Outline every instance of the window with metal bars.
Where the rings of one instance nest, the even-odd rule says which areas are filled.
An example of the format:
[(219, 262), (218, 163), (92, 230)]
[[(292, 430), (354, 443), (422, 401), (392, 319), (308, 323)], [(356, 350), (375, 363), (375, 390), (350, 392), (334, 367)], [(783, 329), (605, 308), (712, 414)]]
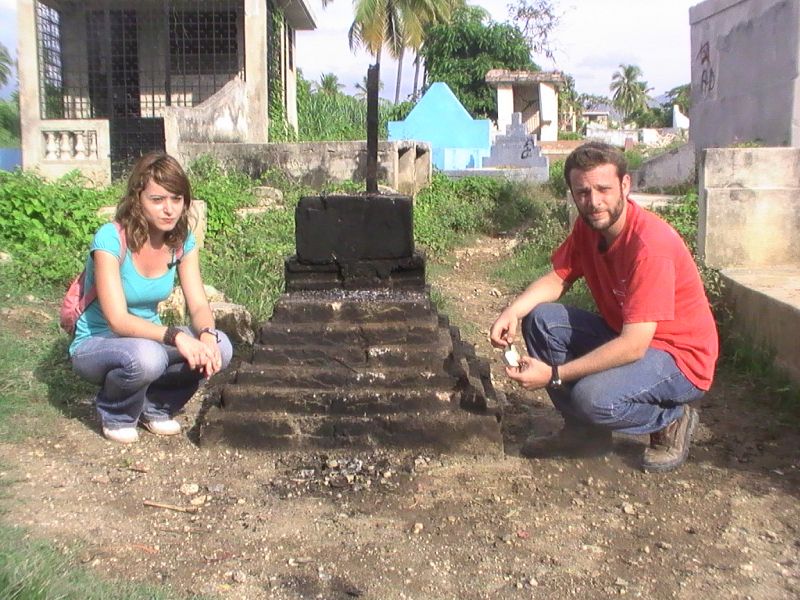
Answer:
[(40, 113), (43, 119), (64, 118), (62, 49), (61, 36), (61, 16), (57, 10), (37, 1), (36, 8), (36, 16), (38, 39), (39, 78), (40, 100)]
[(176, 75), (187, 75), (235, 73), (238, 68), (237, 14), (234, 10), (224, 11), (196, 11), (174, 10), (170, 12), (169, 32), (170, 40), (170, 56), (171, 74)]

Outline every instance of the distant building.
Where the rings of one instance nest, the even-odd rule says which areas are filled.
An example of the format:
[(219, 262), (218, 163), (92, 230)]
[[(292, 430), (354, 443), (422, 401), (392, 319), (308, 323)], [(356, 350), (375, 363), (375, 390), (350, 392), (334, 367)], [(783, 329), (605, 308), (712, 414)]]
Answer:
[(558, 89), (565, 84), (564, 76), (559, 72), (512, 71), (503, 69), (491, 69), (485, 77), (486, 82), (497, 89), (497, 127), (500, 132), (505, 132), (507, 127), (512, 124), (512, 114), (521, 113), (522, 123), (528, 133), (536, 136), (539, 141), (556, 141), (558, 137), (559, 118), (558, 99)]
[(623, 122), (623, 116), (611, 104), (599, 103), (592, 106), (582, 111), (581, 117), (586, 127), (594, 127), (602, 129), (606, 129), (620, 126)]
[(36, 168), (46, 176), (58, 176), (77, 168), (100, 184), (124, 173), (132, 160), (151, 149), (164, 149), (174, 153), (183, 141), (267, 142), (269, 101), (278, 101), (289, 124), (297, 127), (296, 93), (295, 30), (314, 30), (316, 25), (306, 0), (95, 0), (80, 2), (61, 0), (18, 0), (19, 64), (23, 167)]

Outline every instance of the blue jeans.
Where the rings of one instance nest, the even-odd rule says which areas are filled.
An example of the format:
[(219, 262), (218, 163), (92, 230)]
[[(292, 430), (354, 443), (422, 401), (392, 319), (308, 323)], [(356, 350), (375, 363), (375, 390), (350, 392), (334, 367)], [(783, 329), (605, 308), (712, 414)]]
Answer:
[[(705, 393), (692, 384), (679, 369), (670, 354), (662, 350), (649, 348), (641, 359), (631, 363), (587, 376), (577, 381), (564, 383), (560, 390), (548, 390), (551, 400), (566, 421), (598, 426), (627, 434), (646, 434), (661, 430), (683, 414), (683, 405), (701, 398)], [(618, 336), (600, 316), (584, 310), (556, 303), (546, 303), (538, 306), (522, 320), (522, 332), (529, 354), (550, 365), (560, 365), (585, 354)]]
[[(150, 421), (167, 420), (185, 405), (197, 389), (203, 378), (201, 373), (190, 368), (176, 348), (154, 341), (140, 338), (98, 337), (88, 338), (76, 348), (72, 357), (73, 370), (84, 379), (102, 386), (96, 397), (96, 406), (104, 428), (113, 429), (135, 426), (140, 418)], [(220, 339), (219, 346), (224, 369), (232, 358), (232, 346), (227, 336), (219, 331)], [(188, 327), (180, 327), (184, 332), (194, 335)]]

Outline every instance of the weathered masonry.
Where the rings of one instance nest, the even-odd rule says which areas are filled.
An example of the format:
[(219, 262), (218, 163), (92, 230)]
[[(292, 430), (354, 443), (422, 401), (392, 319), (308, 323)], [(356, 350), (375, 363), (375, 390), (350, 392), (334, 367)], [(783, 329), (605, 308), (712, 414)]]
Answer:
[(55, 177), (77, 168), (98, 184), (124, 173), (132, 159), (153, 148), (174, 152), (181, 141), (267, 143), (270, 112), (280, 114), (291, 125), (297, 125), (296, 96), (295, 31), (313, 29), (317, 26), (305, 0), (18, 0), (19, 64), (23, 167), (38, 169), (44, 176)]
[(458, 331), (433, 306), (425, 283), (425, 259), (413, 249), (411, 198), (393, 195), (304, 197), (296, 210), (296, 255), (286, 260), (286, 291), (277, 303), (271, 320), (262, 326), (251, 360), (240, 367), (233, 382), (225, 386), (220, 405), (211, 407), (201, 423), (200, 444), (260, 450), (390, 446), (483, 454), (502, 453), (502, 439), (499, 421), (504, 398), (492, 385), (488, 362), (477, 358), (471, 345), (461, 341)]

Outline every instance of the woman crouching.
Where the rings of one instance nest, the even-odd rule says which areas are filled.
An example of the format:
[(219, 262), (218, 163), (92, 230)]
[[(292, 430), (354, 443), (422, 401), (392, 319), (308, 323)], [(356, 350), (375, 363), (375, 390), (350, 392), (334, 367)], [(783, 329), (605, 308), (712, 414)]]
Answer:
[[(231, 342), (223, 332), (216, 330), (201, 278), (195, 238), (188, 226), (188, 212), (191, 201), (191, 190), (187, 176), (176, 160), (163, 152), (152, 152), (138, 159), (132, 170), (125, 195), (118, 204), (114, 223), (104, 224), (94, 235), (86, 265), (86, 286), (96, 285), (97, 297), (77, 320), (74, 338), (69, 349), (74, 371), (84, 378), (102, 386), (95, 399), (105, 438), (122, 443), (138, 441), (137, 423), (158, 435), (176, 435), (182, 428), (173, 417), (189, 400), (201, 382), (227, 366), (232, 356)], [(191, 327), (165, 327), (158, 316), (157, 305), (172, 293), (177, 270), (191, 319)]]

